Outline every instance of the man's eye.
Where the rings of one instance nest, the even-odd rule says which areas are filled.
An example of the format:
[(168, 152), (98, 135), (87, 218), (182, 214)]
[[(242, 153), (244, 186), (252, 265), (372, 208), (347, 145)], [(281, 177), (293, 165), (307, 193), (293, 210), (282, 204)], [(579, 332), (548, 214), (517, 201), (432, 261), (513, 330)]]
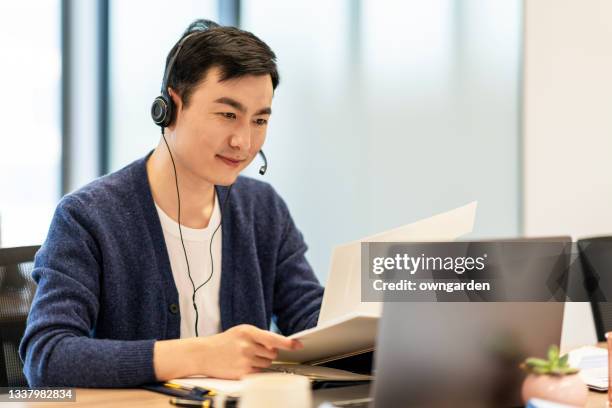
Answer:
[(256, 119), (255, 122), (258, 126), (263, 126), (267, 124), (269, 122), (265, 119), (263, 119), (259, 118), (261, 119)]
[(225, 118), (230, 119), (236, 119), (236, 115), (235, 113), (227, 112), (223, 112), (219, 114)]

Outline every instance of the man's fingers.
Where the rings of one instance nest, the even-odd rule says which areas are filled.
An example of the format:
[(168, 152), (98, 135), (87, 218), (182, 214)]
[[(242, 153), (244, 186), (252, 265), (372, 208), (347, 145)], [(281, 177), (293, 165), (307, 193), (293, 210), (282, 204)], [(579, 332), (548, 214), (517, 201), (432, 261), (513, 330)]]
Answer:
[(267, 368), (271, 366), (272, 361), (268, 359), (255, 356), (252, 360), (251, 366), (255, 368)]
[(297, 340), (293, 340), (278, 334), (252, 327), (250, 333), (254, 341), (270, 349), (278, 348), (279, 349), (290, 350), (299, 348), (299, 343)]
[(255, 343), (254, 348), (255, 346), (255, 354), (256, 356), (265, 358), (274, 361), (277, 357), (277, 353), (275, 349), (269, 349), (261, 345), (262, 344)]

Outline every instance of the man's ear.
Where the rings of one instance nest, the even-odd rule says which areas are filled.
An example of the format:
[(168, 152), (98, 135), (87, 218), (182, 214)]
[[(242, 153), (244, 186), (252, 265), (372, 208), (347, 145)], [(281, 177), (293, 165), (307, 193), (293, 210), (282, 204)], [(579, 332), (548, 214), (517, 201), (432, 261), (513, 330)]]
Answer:
[(175, 113), (181, 110), (182, 108), (182, 98), (170, 87), (168, 87), (168, 93), (173, 102), (175, 107), (176, 107), (176, 111)]

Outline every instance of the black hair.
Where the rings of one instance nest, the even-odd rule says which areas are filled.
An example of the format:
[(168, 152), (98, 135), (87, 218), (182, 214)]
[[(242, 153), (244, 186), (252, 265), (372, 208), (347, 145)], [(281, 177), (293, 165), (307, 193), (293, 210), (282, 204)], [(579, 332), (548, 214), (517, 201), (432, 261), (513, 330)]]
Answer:
[[(217, 66), (221, 72), (221, 81), (242, 77), (248, 75), (270, 75), (274, 90), (278, 85), (280, 80), (276, 64), (276, 56), (267, 44), (251, 33), (231, 26), (221, 26), (210, 20), (199, 19), (192, 22), (170, 51), (166, 59), (165, 74), (171, 59), (176, 58), (167, 77), (166, 86), (171, 88), (181, 97), (183, 105), (188, 106), (191, 95), (198, 84), (203, 80), (210, 69)], [(175, 56), (178, 47), (187, 36), (191, 36), (183, 42), (179, 53)]]

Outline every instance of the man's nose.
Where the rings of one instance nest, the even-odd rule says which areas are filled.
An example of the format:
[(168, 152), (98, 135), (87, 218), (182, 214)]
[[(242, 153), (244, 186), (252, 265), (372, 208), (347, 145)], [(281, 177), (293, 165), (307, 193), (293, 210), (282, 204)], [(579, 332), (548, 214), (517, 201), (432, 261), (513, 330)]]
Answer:
[(251, 129), (248, 122), (236, 127), (230, 139), (230, 146), (234, 148), (246, 151), (250, 150), (251, 144)]

